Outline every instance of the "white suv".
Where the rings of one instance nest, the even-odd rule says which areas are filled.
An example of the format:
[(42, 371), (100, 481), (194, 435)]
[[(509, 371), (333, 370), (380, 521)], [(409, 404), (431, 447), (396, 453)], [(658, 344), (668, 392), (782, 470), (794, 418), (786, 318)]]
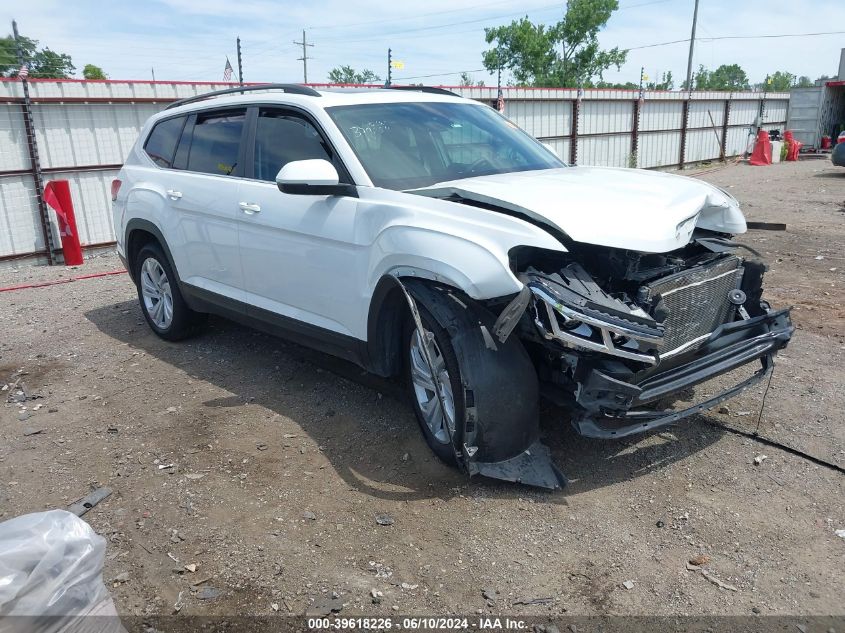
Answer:
[[(698, 180), (650, 171), (569, 166), (491, 107), (437, 89), (336, 91), (281, 84), (221, 91), (177, 102), (148, 121), (113, 186), (113, 207), (119, 252), (135, 282), (146, 319), (155, 333), (171, 341), (194, 333), (207, 312), (245, 322), (352, 361), (381, 376), (404, 375), (422, 431), (435, 454), (467, 472), (552, 488), (566, 482), (539, 440), (538, 405), (540, 394), (570, 409), (572, 423), (581, 434), (594, 437), (620, 437), (678, 421), (717, 404), (764, 377), (793, 332), (788, 310), (774, 311), (760, 298), (764, 264), (740, 257), (731, 236), (747, 228), (735, 198)], [(747, 364), (752, 370), (704, 401), (690, 401), (690, 387)]]

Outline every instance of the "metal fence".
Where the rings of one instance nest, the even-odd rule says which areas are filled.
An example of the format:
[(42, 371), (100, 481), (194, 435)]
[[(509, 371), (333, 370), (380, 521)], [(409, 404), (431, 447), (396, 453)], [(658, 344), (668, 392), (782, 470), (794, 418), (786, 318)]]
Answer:
[[(0, 260), (39, 255), (53, 262), (61, 257), (50, 248), (59, 243), (56, 222), (46, 209), (37, 182), (58, 179), (69, 179), (82, 244), (89, 247), (113, 244), (114, 232), (110, 210), (110, 184), (147, 118), (176, 99), (226, 87), (231, 84), (133, 81), (34, 80), (30, 82), (30, 106), (26, 109), (20, 80), (1, 80), (0, 85)], [(701, 92), (646, 92), (642, 101), (636, 91), (594, 90), (546, 89), (506, 88), (506, 115), (522, 128), (554, 149), (569, 164), (651, 168), (676, 166), (745, 153), (758, 125), (766, 129), (784, 128), (787, 116), (789, 94)], [(460, 95), (493, 105), (497, 96), (495, 88), (452, 88)]]

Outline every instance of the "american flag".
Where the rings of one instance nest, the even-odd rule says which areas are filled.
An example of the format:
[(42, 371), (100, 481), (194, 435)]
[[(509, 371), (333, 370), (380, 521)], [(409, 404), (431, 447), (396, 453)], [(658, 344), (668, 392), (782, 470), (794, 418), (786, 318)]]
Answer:
[(498, 93), (496, 105), (496, 109), (503, 115), (505, 111), (505, 102), (503, 92), (501, 88), (499, 88)]
[(223, 81), (226, 82), (232, 81), (231, 80), (233, 72), (233, 69), (227, 56), (225, 67), (224, 65)]
[(27, 79), (29, 74), (28, 68), (25, 64), (19, 69), (18, 73), (18, 77), (23, 80)]

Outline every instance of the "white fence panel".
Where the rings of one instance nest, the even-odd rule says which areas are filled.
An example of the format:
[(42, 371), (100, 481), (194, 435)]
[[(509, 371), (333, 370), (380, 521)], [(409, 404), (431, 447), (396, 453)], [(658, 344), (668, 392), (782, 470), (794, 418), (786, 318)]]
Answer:
[(118, 170), (109, 170), (82, 172), (59, 172), (51, 174), (46, 180), (68, 180), (75, 212), (77, 226), (82, 244), (99, 244), (114, 241), (115, 237), (113, 221), (111, 210), (111, 181), (117, 176)]
[(752, 148), (748, 145), (754, 141), (753, 135), (749, 134), (749, 128), (740, 127), (728, 128), (726, 147), (726, 156), (739, 156)]
[(16, 105), (0, 105), (0, 170), (13, 170), (28, 169), (30, 165), (28, 154), (25, 127), (20, 106)]
[(583, 137), (578, 139), (578, 165), (628, 167), (631, 156), (631, 134), (592, 137)]
[(691, 101), (689, 106), (688, 125), (691, 128), (713, 127), (715, 125), (718, 129), (722, 126), (724, 118), (724, 101)]
[(680, 156), (681, 133), (677, 130), (667, 132), (649, 132), (640, 134), (638, 142), (638, 167), (647, 168), (677, 164)]
[(594, 134), (632, 131), (633, 121), (633, 101), (627, 101), (616, 102), (610, 101), (586, 101), (581, 102), (581, 110), (579, 115), (578, 134)]
[(510, 101), (505, 114), (515, 123), (527, 132), (537, 138), (544, 138), (566, 136), (571, 132), (571, 122), (572, 110), (570, 101)]
[(570, 149), (571, 143), (570, 139), (553, 138), (551, 139), (545, 139), (541, 142), (550, 147), (560, 159), (568, 163), (570, 156)]
[(685, 155), (685, 161), (690, 162), (703, 161), (720, 157), (721, 130), (717, 128), (718, 138), (712, 129), (703, 129), (701, 130), (688, 130), (687, 137)]
[(28, 175), (14, 175), (0, 178), (0, 255), (15, 255), (35, 252), (44, 249), (44, 243), (33, 179)]
[(683, 102), (665, 100), (655, 101), (645, 100), (641, 109), (641, 116), (639, 129), (642, 131), (665, 130), (680, 129), (682, 126)]
[(729, 125), (753, 125), (759, 113), (759, 102), (755, 100), (732, 100), (730, 110)]

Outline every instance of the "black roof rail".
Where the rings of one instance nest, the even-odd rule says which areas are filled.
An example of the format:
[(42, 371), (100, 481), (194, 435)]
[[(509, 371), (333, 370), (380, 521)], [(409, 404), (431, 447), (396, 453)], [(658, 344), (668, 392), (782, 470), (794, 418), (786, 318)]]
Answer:
[(460, 97), (458, 94), (444, 88), (428, 86), (401, 86), (392, 85), (384, 87), (388, 89), (411, 91), (417, 91), (426, 93), (439, 94)]
[(220, 96), (245, 92), (250, 91), (273, 90), (279, 90), (286, 93), (320, 97), (322, 95), (312, 88), (299, 84), (268, 83), (268, 84), (241, 86), (209, 92), (178, 100), (171, 103), (164, 109), (168, 109)]

